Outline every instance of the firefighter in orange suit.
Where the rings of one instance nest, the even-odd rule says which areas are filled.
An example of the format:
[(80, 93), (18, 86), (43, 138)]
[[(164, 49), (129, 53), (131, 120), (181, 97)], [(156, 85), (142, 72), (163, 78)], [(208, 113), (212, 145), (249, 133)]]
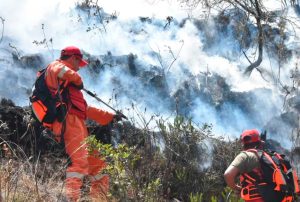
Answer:
[[(106, 201), (106, 196), (109, 186), (109, 177), (106, 175), (100, 175), (99, 172), (106, 166), (105, 161), (88, 154), (84, 140), (89, 135), (85, 123), (85, 119), (92, 119), (102, 125), (106, 125), (114, 120), (118, 121), (122, 119), (119, 114), (113, 114), (88, 105), (85, 100), (81, 91), (83, 88), (83, 83), (81, 78), (77, 71), (82, 67), (88, 64), (84, 59), (80, 49), (74, 46), (68, 46), (61, 51), (61, 55), (59, 59), (49, 64), (46, 71), (45, 78), (46, 83), (50, 91), (54, 94), (59, 90), (63, 91), (68, 90), (68, 95), (66, 101), (66, 112), (65, 121), (61, 123), (57, 121), (54, 122), (52, 126), (53, 133), (57, 136), (57, 140), (60, 141), (60, 137), (64, 137), (65, 149), (71, 160), (71, 163), (68, 167), (66, 173), (65, 190), (68, 201), (77, 201), (80, 199), (81, 187), (83, 182), (82, 180), (84, 176), (89, 176), (91, 181), (90, 196), (98, 201)], [(65, 88), (59, 89), (62, 84)], [(63, 132), (63, 136), (58, 136)]]
[[(244, 151), (241, 152), (234, 160), (226, 170), (224, 174), (224, 177), (227, 184), (230, 187), (237, 193), (240, 194), (243, 187), (239, 185), (236, 184), (235, 179), (238, 176), (243, 173), (258, 172), (260, 167), (259, 158), (254, 152), (252, 152), (247, 150), (252, 149), (258, 148), (262, 149), (263, 143), (260, 138), (259, 132), (255, 129), (251, 129), (253, 130), (245, 130), (241, 135), (241, 140), (243, 147)], [(247, 202), (264, 202), (263, 198), (258, 193), (253, 191), (253, 197), (252, 195), (246, 198), (242, 198)], [(239, 179), (242, 180), (242, 178)]]
[[(288, 191), (287, 187), (293, 187), (293, 193), (299, 193), (298, 178), (296, 174), (292, 174), (292, 182), (288, 181), (294, 185), (289, 184), (288, 186), (286, 179), (281, 172), (276, 172), (275, 173), (276, 169), (272, 170), (268, 170), (272, 178), (278, 178), (279, 181), (281, 181), (278, 186), (274, 186), (270, 181), (266, 179), (267, 177), (266, 173), (263, 173), (262, 154), (257, 153), (263, 151), (264, 142), (261, 138), (258, 130), (252, 129), (243, 131), (240, 138), (243, 146), (243, 151), (238, 154), (226, 170), (224, 174), (225, 181), (229, 187), (237, 193), (239, 193), (242, 199), (246, 202), (274, 202), (278, 201), (283, 202), (290, 202), (294, 201), (294, 194)], [(287, 169), (285, 172), (293, 173), (293, 169), (285, 167), (287, 164), (279, 164)], [(276, 159), (266, 154), (270, 160), (269, 162), (275, 164)], [(240, 185), (236, 184), (235, 178), (240, 175)], [(285, 160), (281, 156), (278, 159), (279, 162), (284, 163)], [(274, 188), (278, 187), (278, 189)]]

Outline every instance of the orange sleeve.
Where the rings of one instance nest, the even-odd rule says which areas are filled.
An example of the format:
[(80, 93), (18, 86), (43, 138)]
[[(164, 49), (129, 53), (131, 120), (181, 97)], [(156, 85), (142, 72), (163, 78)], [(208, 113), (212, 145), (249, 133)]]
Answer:
[(67, 81), (67, 83), (75, 83), (73, 84), (78, 85), (82, 84), (82, 80), (79, 74), (75, 71), (70, 68), (63, 63), (59, 61), (55, 61), (48, 65), (48, 67), (46, 73), (46, 82), (47, 86), (51, 89), (57, 89), (58, 81), (58, 79), (65, 81)]
[(82, 80), (79, 74), (73, 70), (66, 66), (62, 66), (58, 72), (58, 75), (57, 75), (60, 79), (68, 81), (70, 83), (74, 83), (72, 84), (78, 85), (82, 84)]
[(95, 121), (102, 125), (106, 125), (112, 121), (113, 119), (114, 114), (111, 113), (94, 107), (88, 105), (86, 115), (87, 113), (87, 118)]

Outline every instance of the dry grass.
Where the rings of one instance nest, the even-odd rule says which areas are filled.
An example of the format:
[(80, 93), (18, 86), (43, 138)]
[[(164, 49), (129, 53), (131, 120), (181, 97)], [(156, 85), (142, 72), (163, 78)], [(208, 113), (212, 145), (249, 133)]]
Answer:
[[(2, 201), (8, 202), (12, 201), (16, 202), (27, 201), (38, 201), (36, 202), (45, 201), (49, 202), (56, 201), (60, 201), (60, 199), (63, 195), (63, 182), (62, 178), (64, 175), (65, 168), (65, 164), (55, 165), (57, 168), (54, 170), (52, 170), (53, 165), (50, 163), (41, 162), (31, 163), (28, 161), (20, 161), (20, 159), (9, 159), (5, 158), (1, 160), (0, 169), (0, 188), (2, 197)], [(44, 173), (45, 176), (41, 176), (40, 177), (40, 173)], [(46, 176), (48, 173), (51, 177)]]

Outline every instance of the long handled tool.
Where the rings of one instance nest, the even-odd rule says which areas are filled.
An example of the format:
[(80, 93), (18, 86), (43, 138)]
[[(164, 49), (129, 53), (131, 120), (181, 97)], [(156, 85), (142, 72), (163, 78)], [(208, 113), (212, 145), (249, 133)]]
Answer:
[(232, 193), (232, 189), (227, 195), (226, 200), (225, 202), (229, 202), (230, 197)]
[(122, 117), (123, 118), (127, 120), (129, 119), (124, 115), (124, 114), (117, 110), (112, 107), (106, 103), (101, 99), (98, 97), (97, 96), (95, 93), (93, 93), (90, 91), (84, 88), (82, 90), (84, 91), (89, 95), (93, 97), (98, 101), (102, 103), (111, 109), (118, 114), (120, 114)]

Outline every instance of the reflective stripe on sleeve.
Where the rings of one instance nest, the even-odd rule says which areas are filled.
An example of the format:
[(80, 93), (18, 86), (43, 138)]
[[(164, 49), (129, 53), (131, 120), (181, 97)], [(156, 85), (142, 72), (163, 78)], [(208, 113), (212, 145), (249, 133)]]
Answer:
[(66, 66), (63, 66), (58, 75), (58, 78), (63, 78), (63, 77), (67, 70), (68, 70)]
[(286, 174), (292, 173), (293, 171), (293, 169), (291, 168), (288, 170), (287, 170)]
[(94, 176), (89, 175), (91, 176), (89, 176), (91, 181), (91, 182), (100, 180), (101, 179), (104, 177), (108, 176), (110, 175), (104, 174), (98, 174)]
[(86, 175), (76, 172), (66, 172), (66, 178), (75, 178), (84, 179), (82, 178)]

